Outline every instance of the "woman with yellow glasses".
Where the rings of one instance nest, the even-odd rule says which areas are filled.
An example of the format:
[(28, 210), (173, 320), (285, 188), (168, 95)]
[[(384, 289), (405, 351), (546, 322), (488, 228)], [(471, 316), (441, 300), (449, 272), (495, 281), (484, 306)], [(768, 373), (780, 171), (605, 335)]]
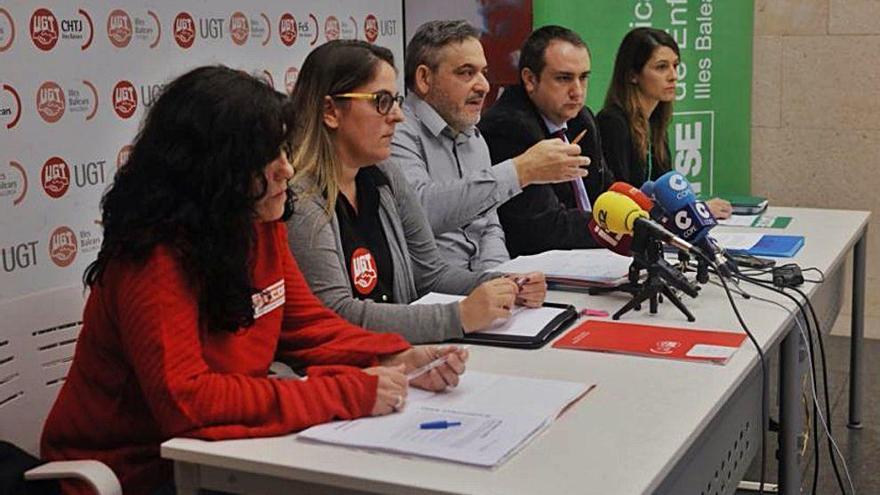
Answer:
[[(495, 319), (507, 317), (516, 302), (536, 307), (542, 303), (546, 290), (545, 284), (528, 284), (521, 292), (513, 280), (494, 273), (475, 273), (450, 266), (441, 257), (421, 206), (396, 166), (381, 164), (390, 154), (390, 144), (396, 125), (403, 121), (392, 52), (362, 41), (340, 40), (317, 47), (304, 61), (292, 99), (294, 108), (298, 109), (293, 162), (297, 174), (293, 184), (299, 201), (289, 224), (289, 244), (313, 291), (323, 302), (348, 320), (373, 330), (398, 332), (413, 343), (448, 340), (489, 326)], [(430, 291), (453, 294), (469, 294), (463, 301), (444, 304), (407, 305), (414, 300)], [(542, 281), (543, 274), (527, 274)]]

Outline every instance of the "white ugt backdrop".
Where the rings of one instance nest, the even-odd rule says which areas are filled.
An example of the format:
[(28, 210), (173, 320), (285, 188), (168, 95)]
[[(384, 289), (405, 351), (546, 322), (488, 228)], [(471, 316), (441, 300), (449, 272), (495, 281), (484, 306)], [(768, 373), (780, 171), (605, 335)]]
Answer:
[(79, 283), (86, 265), (95, 259), (101, 240), (99, 200), (125, 156), (140, 122), (165, 82), (196, 66), (219, 63), (265, 76), (280, 91), (290, 90), (305, 56), (314, 47), (336, 37), (364, 39), (390, 48), (401, 71), (403, 59), (402, 2), (382, 0), (290, 1), (185, 0), (174, 2), (119, 0), (112, 2), (85, 0), (77, 1), (17, 1), (0, 3), (0, 213), (0, 301), (47, 289)]

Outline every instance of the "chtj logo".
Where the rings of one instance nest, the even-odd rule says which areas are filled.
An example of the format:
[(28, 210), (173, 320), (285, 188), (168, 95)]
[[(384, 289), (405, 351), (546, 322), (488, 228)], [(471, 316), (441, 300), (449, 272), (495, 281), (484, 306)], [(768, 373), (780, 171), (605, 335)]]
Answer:
[(90, 15), (84, 9), (78, 9), (76, 17), (58, 19), (52, 11), (46, 8), (38, 8), (33, 13), (30, 19), (29, 30), (32, 41), (37, 48), (43, 51), (50, 51), (55, 47), (59, 40), (79, 41), (81, 51), (89, 48), (92, 42), (94, 33), (94, 26)]

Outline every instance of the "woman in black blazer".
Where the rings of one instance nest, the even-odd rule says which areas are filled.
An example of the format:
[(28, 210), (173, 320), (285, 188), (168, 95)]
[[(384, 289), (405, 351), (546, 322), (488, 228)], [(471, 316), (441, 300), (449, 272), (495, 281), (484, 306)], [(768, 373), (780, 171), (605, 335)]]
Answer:
[[(615, 177), (639, 188), (646, 180), (654, 180), (672, 168), (667, 132), (672, 116), (672, 103), (675, 98), (677, 70), (680, 60), (678, 45), (670, 35), (661, 30), (650, 28), (636, 28), (625, 36), (617, 52), (612, 79), (607, 93), (604, 107), (598, 115), (598, 121), (602, 138), (604, 156)], [(716, 218), (728, 218), (731, 213), (731, 203), (719, 198), (714, 198), (706, 202)]]

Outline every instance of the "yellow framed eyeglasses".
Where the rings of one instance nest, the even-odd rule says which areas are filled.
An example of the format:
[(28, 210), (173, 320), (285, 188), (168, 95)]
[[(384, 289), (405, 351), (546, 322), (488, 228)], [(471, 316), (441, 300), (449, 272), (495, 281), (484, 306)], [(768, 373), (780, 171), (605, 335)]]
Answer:
[(386, 90), (381, 90), (373, 93), (345, 93), (332, 95), (333, 98), (340, 99), (350, 99), (371, 100), (374, 102), (377, 112), (381, 115), (387, 115), (391, 110), (395, 102), (401, 107), (405, 97), (400, 94), (393, 94)]

